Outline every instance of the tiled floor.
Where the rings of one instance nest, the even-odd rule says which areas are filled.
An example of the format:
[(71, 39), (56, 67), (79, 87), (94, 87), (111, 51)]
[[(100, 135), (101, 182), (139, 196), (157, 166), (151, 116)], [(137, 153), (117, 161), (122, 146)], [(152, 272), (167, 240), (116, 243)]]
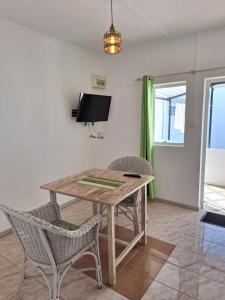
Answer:
[(204, 209), (207, 210), (219, 213), (225, 214), (225, 188), (223, 187), (219, 187), (211, 185), (205, 185), (204, 192)]
[[(110, 288), (131, 300), (140, 300), (158, 274), (166, 262), (175, 247), (175, 246), (148, 236), (146, 245), (141, 245), (139, 244), (129, 252), (125, 259), (121, 262), (117, 268), (117, 282), (115, 286)], [(106, 286), (110, 286), (108, 282), (108, 255), (107, 240), (100, 238), (100, 253), (102, 266), (103, 282)], [(134, 235), (133, 231), (123, 227), (116, 225), (116, 237), (130, 242), (133, 239)], [(94, 265), (94, 260), (87, 256), (84, 256), (74, 264), (74, 268), (84, 268)], [(124, 248), (121, 244), (116, 244), (116, 255), (119, 255)], [(85, 273), (95, 279), (96, 278), (95, 271)]]
[[(148, 234), (152, 237), (174, 244), (176, 246), (166, 262), (147, 290), (142, 299), (147, 300), (189, 300), (193, 299), (206, 300), (225, 300), (225, 229), (199, 222), (204, 211), (198, 212), (166, 204), (154, 202), (148, 204), (148, 213), (149, 217), (148, 230)], [(17, 242), (13, 236), (10, 235), (0, 239), (0, 300), (11, 300), (15, 299), (15, 292), (17, 285), (20, 261), (22, 256)], [(101, 290), (96, 289), (96, 281), (86, 275), (77, 273), (73, 268), (64, 279), (62, 287), (62, 300), (90, 299), (123, 300), (128, 299), (109, 288), (105, 287)], [(91, 216), (92, 208), (88, 203), (82, 201), (64, 209), (62, 213), (64, 218), (69, 221), (77, 223), (82, 222), (87, 218)], [(48, 300), (48, 295), (46, 287), (37, 279), (29, 280), (28, 278), (23, 289), (25, 300)], [(120, 225), (130, 228), (129, 222), (124, 218), (119, 218), (116, 222)], [(133, 274), (122, 274), (127, 277), (127, 284), (129, 284), (129, 277)]]

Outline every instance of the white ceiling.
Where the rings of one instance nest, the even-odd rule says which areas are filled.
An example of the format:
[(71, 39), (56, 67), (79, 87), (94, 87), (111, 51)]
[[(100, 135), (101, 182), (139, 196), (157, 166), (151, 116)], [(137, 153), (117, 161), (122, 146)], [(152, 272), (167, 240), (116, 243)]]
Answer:
[[(119, 0), (114, 0), (114, 22), (117, 29), (122, 33), (123, 39), (123, 47), (126, 48), (145, 42), (160, 38), (169, 39), (178, 36), (215, 28), (225, 26), (225, 0)], [(90, 50), (97, 52), (102, 52), (102, 40), (104, 32), (109, 29), (110, 21), (110, 0), (0, 0), (0, 18), (25, 26), (29, 28)]]

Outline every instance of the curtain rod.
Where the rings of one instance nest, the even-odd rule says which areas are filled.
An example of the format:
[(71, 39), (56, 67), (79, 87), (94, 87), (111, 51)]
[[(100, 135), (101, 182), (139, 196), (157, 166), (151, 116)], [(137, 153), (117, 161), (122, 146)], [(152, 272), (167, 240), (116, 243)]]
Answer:
[[(159, 75), (155, 76), (149, 75), (150, 77), (154, 79), (154, 78), (158, 78), (170, 76), (180, 75), (187, 74), (193, 74), (209, 71), (218, 70), (225, 69), (225, 67), (217, 67), (215, 68), (211, 68), (205, 69), (195, 70), (180, 72), (175, 73), (171, 73), (163, 75)], [(143, 78), (138, 78), (133, 81), (141, 81), (142, 79)]]

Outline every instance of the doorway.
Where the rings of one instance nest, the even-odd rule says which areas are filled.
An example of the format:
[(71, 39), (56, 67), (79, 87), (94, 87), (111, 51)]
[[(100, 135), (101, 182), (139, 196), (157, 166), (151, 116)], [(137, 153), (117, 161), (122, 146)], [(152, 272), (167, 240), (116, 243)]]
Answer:
[(205, 109), (203, 127), (203, 136), (204, 140), (203, 144), (202, 159), (204, 171), (202, 180), (202, 206), (205, 210), (220, 213), (225, 213), (225, 78), (221, 79), (206, 80), (205, 91)]

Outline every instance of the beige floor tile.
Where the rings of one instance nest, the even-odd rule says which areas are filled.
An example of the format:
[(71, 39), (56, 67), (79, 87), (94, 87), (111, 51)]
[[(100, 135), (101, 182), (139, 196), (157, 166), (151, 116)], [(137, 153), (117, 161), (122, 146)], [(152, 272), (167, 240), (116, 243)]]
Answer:
[(206, 277), (199, 275), (198, 276), (196, 279), (194, 287), (194, 292), (193, 294), (195, 299), (202, 300), (214, 300), (212, 299), (218, 300), (216, 299), (221, 300), (225, 299), (225, 285), (212, 280)]
[[(96, 298), (104, 289), (98, 289), (97, 285), (97, 281), (84, 274), (79, 272), (73, 268), (71, 268), (65, 276), (63, 280), (60, 292), (61, 297), (66, 300), (78, 300), (87, 299), (91, 300)], [(44, 285), (45, 283), (44, 279), (40, 276), (37, 277), (37, 275), (40, 275), (33, 267), (32, 274), (32, 275), (36, 275), (35, 280)], [(48, 275), (49, 280), (51, 281), (52, 275)], [(51, 274), (50, 271), (49, 274)]]
[[(0, 256), (0, 300), (16, 300), (16, 294), (20, 277), (20, 269), (16, 266), (7, 260)], [(43, 285), (33, 278), (28, 278), (23, 282), (22, 289), (23, 299), (28, 300), (49, 300), (49, 292), (47, 288)]]
[(219, 282), (223, 284), (224, 284), (225, 280), (225, 260), (224, 262), (220, 260), (212, 259), (208, 257), (206, 257), (202, 266), (199, 273), (211, 279)]
[(109, 288), (105, 288), (95, 299), (96, 300), (127, 300), (129, 299), (120, 294), (116, 292)]
[(211, 243), (208, 250), (206, 254), (206, 256), (214, 259), (218, 259), (224, 261), (225, 261), (225, 247), (223, 246)]
[(187, 235), (193, 237), (197, 239), (202, 239), (210, 242), (213, 238), (214, 235), (216, 231), (211, 228), (208, 228), (204, 226), (199, 226), (194, 228), (190, 228), (189, 233), (187, 233)]
[(197, 239), (193, 237), (188, 237), (186, 236), (182, 238), (177, 245), (179, 247), (189, 251), (193, 252), (197, 254), (200, 254), (205, 255), (209, 247), (210, 244), (211, 243), (202, 239)]
[[(25, 270), (26, 274), (30, 277), (36, 277), (37, 281), (42, 282), (44, 282), (43, 278), (41, 274), (38, 270), (33, 264), (29, 263), (27, 265), (26, 263), (26, 268)], [(49, 268), (50, 269), (46, 269), (45, 272), (46, 275), (49, 276), (52, 274), (52, 270)]]
[(193, 291), (195, 280), (197, 276), (197, 274), (180, 267), (175, 266), (169, 263), (166, 263), (157, 276), (155, 280), (184, 294), (191, 297), (193, 296)]
[(167, 233), (160, 231), (158, 234), (154, 235), (154, 237), (160, 240), (170, 243), (174, 245), (177, 245), (180, 241), (181, 238), (181, 234), (180, 233), (176, 234), (172, 233)]
[(102, 290), (97, 288), (97, 281), (89, 277), (88, 276), (73, 269), (71, 269), (71, 271), (67, 273), (63, 281), (61, 289), (61, 295), (67, 300), (94, 300), (98, 296), (101, 294)]
[(194, 252), (187, 251), (181, 248), (177, 247), (176, 247), (168, 259), (168, 263), (169, 262), (175, 265), (186, 268), (186, 269), (196, 273), (198, 273), (204, 261), (204, 256), (193, 253)]
[(10, 262), (5, 259), (2, 257), (0, 257), (0, 294), (3, 298), (7, 296), (7, 295), (11, 293), (16, 292), (18, 286), (19, 278), (19, 268), (18, 268)]
[(190, 300), (194, 298), (192, 298), (183, 294), (182, 294), (176, 290), (173, 289), (158, 282), (154, 281), (151, 285), (150, 287), (142, 298), (141, 300)]
[(208, 229), (212, 230), (217, 231), (218, 227), (219, 226), (215, 226), (215, 225), (202, 222), (200, 224), (203, 229), (204, 227), (204, 230)]
[(211, 241), (212, 243), (224, 246), (225, 248), (225, 230), (223, 233), (222, 230), (220, 231), (217, 230), (214, 235)]
[[(50, 298), (48, 288), (43, 285), (35, 280), (30, 278), (25, 280), (22, 289), (22, 299), (27, 300), (49, 300)], [(16, 295), (16, 293), (11, 293), (4, 299), (7, 300), (17, 300)], [(62, 296), (60, 299), (60, 300), (64, 300)]]
[(15, 234), (10, 234), (2, 238), (0, 238), (0, 243), (1, 255), (8, 259), (9, 260), (13, 263), (19, 266), (20, 266), (22, 261), (23, 261), (23, 253), (22, 248), (20, 245), (20, 244), (14, 235)]

